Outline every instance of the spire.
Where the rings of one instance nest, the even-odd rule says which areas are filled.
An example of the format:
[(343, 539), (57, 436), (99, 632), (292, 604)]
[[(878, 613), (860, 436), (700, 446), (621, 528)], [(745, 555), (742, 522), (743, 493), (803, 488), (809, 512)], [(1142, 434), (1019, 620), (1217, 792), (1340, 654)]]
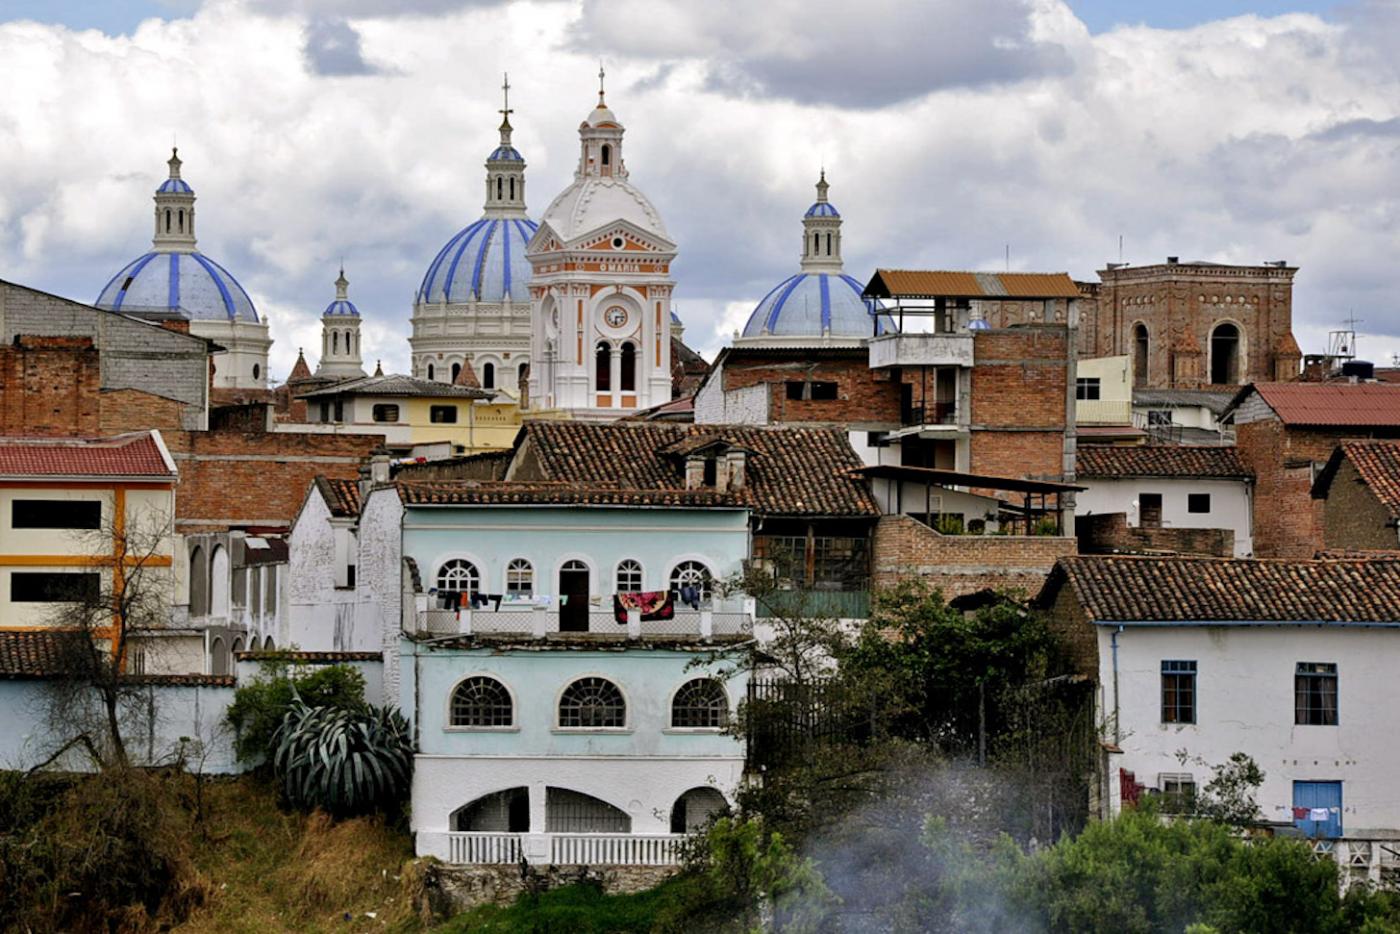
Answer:
[(509, 106), (509, 89), (508, 72), (504, 76), (502, 88), (503, 92), (503, 106), (499, 111), (503, 117), (500, 127), (500, 147), (511, 147), (511, 137), (512, 127), (509, 120), (509, 116), (513, 111)]
[(503, 118), (499, 128), (500, 136), (499, 146), (490, 155), (485, 164), (487, 170), (485, 212), (488, 218), (524, 218), (526, 209), (524, 194), (524, 173), (525, 163), (522, 156), (513, 146), (511, 141), (512, 127), (509, 118), (513, 111), (509, 104), (510, 85), (507, 74), (502, 77), (503, 106), (499, 110)]
[(348, 301), (348, 281), (344, 274), (343, 262), (338, 277), (334, 284), (336, 288), (336, 301)]
[(480, 388), (480, 384), (477, 377), (474, 369), (470, 361), (466, 361), (462, 365), (456, 377), (453, 381), (452, 385), (461, 387)]
[(178, 156), (178, 147), (172, 146), (172, 154), (167, 163), (169, 168), (169, 178), (173, 180), (180, 180), (180, 169), (182, 162)]
[(373, 375), (377, 377), (381, 377), (385, 375), (382, 369), (382, 362), (378, 360), (376, 362), (376, 369)]
[(605, 69), (600, 61), (598, 102), (585, 121), (580, 125), (581, 149), (580, 161), (574, 177), (581, 179), (588, 176), (626, 178), (628, 174), (622, 156), (621, 146), (624, 129), (605, 101)]
[(157, 252), (178, 252), (193, 253), (196, 249), (194, 230), (194, 194), (192, 188), (181, 177), (182, 160), (178, 156), (178, 149), (172, 146), (172, 153), (167, 163), (169, 172), (168, 177), (155, 191), (155, 230), (152, 245)]
[(605, 99), (605, 70), (602, 62), (600, 59), (600, 66), (598, 74), (599, 80), (599, 93), (598, 108), (606, 108)]
[(816, 184), (817, 199), (807, 210), (803, 219), (803, 246), (801, 256), (801, 270), (806, 273), (840, 274), (843, 269), (840, 246), (841, 232), (841, 219), (836, 207), (828, 201), (829, 184), (826, 180), (823, 166)]

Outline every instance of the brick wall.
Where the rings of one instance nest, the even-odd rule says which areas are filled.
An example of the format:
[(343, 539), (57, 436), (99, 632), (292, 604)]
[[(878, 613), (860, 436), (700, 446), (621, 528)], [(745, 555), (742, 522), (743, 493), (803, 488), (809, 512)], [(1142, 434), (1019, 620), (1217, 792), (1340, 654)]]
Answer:
[(1076, 517), (1075, 527), (1079, 552), (1084, 554), (1145, 553), (1169, 553), (1231, 557), (1234, 552), (1234, 531), (1229, 529), (1167, 528), (1151, 528), (1129, 527), (1125, 513), (1103, 513)]
[(100, 429), (101, 434), (115, 434), (123, 432), (156, 428), (164, 432), (172, 430), (179, 431), (185, 426), (188, 407), (180, 402), (134, 389), (121, 389), (101, 392), (98, 396)]
[(971, 377), (971, 418), (970, 463), (972, 472), (1009, 476), (1057, 479), (1065, 477), (1066, 432), (1072, 332), (1062, 327), (1026, 327), (976, 332), (974, 347), (974, 366)]
[(1075, 597), (1071, 586), (1065, 581), (1058, 591), (1046, 614), (1047, 626), (1057, 637), (1065, 659), (1073, 673), (1084, 675), (1097, 682), (1099, 675), (1098, 645), (1096, 627), (1089, 622), (1083, 608)]
[(1051, 536), (943, 536), (909, 516), (887, 515), (878, 520), (873, 543), (874, 584), (878, 587), (887, 587), (903, 580), (918, 579), (940, 590), (949, 598), (986, 589), (1018, 589), (1032, 596), (1039, 591), (1056, 559), (1077, 552), (1074, 538)]
[[(876, 423), (894, 426), (900, 423), (900, 390), (887, 373), (869, 368), (868, 352), (862, 347), (841, 358), (795, 359), (791, 354), (777, 355), (768, 360), (746, 352), (741, 359), (727, 362), (722, 373), (723, 389), (728, 392), (766, 384), (769, 388), (768, 416), (771, 423), (793, 422), (816, 423)], [(837, 384), (837, 400), (828, 401), (787, 399), (787, 381), (812, 382), (833, 382)]]
[(299, 508), (309, 485), (316, 474), (349, 479), (358, 477), (359, 467), (373, 449), (383, 443), (382, 435), (325, 435), (296, 433), (190, 432), (166, 432), (165, 439), (180, 472), (176, 501), (177, 519), (183, 531), (196, 531), (201, 527), (239, 524), (262, 525), (289, 525)]
[(1330, 549), (1369, 550), (1400, 550), (1400, 537), (1388, 510), (1366, 484), (1362, 483), (1356, 468), (1350, 460), (1343, 460), (1330, 486), (1327, 498), (1322, 504), (1322, 527), (1325, 546)]
[(95, 434), (100, 433), (98, 395), (100, 384), (99, 354), (88, 337), (35, 337), (23, 336), (0, 348), (0, 432), (7, 434), (48, 435)]

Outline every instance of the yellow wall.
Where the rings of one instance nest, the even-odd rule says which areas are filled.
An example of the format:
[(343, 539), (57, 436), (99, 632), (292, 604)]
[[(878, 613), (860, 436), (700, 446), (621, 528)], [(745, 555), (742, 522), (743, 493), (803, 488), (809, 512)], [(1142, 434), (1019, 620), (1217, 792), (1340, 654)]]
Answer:
[[(406, 416), (412, 431), (412, 444), (425, 444), (447, 442), (465, 447), (468, 453), (487, 450), (507, 449), (512, 445), (521, 423), (519, 405), (513, 401), (474, 402), (466, 399), (436, 398), (413, 398), (404, 400)], [(436, 405), (455, 405), (458, 409), (458, 422), (454, 424), (433, 423), (430, 419), (430, 407)]]

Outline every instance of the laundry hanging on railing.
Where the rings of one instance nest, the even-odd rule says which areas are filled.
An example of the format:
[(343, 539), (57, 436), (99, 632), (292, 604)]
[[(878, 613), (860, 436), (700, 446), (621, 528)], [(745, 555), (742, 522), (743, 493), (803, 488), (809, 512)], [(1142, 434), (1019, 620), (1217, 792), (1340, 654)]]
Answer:
[(493, 610), (499, 611), (501, 602), (503, 598), (503, 594), (489, 594), (478, 592), (471, 595), (470, 601), (472, 609), (484, 609), (488, 604), (492, 605)]
[(641, 621), (667, 620), (674, 618), (674, 602), (669, 591), (655, 591), (651, 592), (624, 592), (613, 595), (613, 609), (616, 621), (621, 625), (628, 624), (627, 613), (628, 609), (639, 609)]

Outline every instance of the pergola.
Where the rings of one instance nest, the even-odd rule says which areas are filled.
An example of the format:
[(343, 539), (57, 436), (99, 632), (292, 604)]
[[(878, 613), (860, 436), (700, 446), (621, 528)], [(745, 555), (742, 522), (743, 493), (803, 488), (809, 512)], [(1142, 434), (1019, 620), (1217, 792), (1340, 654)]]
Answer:
[[(1030, 534), (1032, 516), (1055, 513), (1057, 535), (1063, 533), (1063, 509), (1061, 501), (1062, 494), (1083, 491), (1086, 487), (1061, 482), (982, 475), (935, 468), (893, 465), (876, 465), (857, 468), (854, 473), (872, 479), (894, 480), (894, 503), (885, 502), (885, 513), (903, 513), (902, 488), (906, 481), (924, 486), (924, 522), (932, 527), (932, 488), (963, 487), (1018, 493), (1022, 496), (1022, 504), (1003, 501), (1003, 508), (1009, 512), (1019, 512), (1026, 534)], [(1053, 504), (1048, 501), (1053, 496)]]

